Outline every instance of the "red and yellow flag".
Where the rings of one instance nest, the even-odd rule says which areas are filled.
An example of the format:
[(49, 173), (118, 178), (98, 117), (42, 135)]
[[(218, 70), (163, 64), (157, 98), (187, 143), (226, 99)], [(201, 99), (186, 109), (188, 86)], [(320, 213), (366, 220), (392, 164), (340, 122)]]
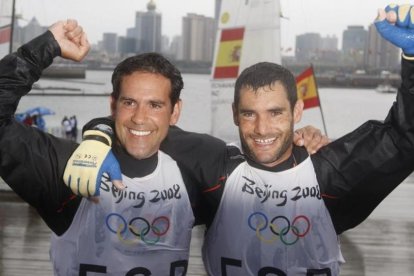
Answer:
[(309, 67), (303, 72), (298, 76), (296, 77), (296, 81), (298, 98), (303, 100), (304, 102), (304, 109), (320, 106), (319, 97), (318, 95), (316, 83), (312, 67)]
[(244, 36), (244, 28), (236, 28), (234, 29), (230, 29), (222, 30), (220, 40), (219, 51), (218, 49), (216, 60), (213, 77), (213, 79), (232, 78), (237, 78), (239, 69), (243, 38)]

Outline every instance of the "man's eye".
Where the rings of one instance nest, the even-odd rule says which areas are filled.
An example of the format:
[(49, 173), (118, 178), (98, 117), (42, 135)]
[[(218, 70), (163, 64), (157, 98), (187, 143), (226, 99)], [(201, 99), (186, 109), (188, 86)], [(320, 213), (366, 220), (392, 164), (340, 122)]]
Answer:
[(243, 112), (242, 115), (244, 117), (253, 117), (254, 113), (253, 115), (253, 112)]
[(275, 117), (280, 115), (283, 113), (280, 111), (272, 111), (271, 114), (272, 117)]
[(151, 103), (151, 108), (155, 109), (159, 109), (163, 106), (161, 104), (155, 103)]
[(123, 103), (124, 106), (129, 106), (127, 107), (132, 106), (134, 105), (134, 101), (128, 100), (124, 100)]

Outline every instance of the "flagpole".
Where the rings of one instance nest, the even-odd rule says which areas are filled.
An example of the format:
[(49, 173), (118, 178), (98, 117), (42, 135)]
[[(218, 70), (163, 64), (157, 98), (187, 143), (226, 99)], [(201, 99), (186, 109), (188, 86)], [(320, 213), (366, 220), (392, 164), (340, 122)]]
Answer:
[(313, 64), (311, 62), (310, 66), (312, 70), (315, 82), (316, 92), (319, 103), (319, 106), (321, 114), (322, 121), (325, 134), (326, 135), (328, 136), (326, 125), (323, 113), (322, 105), (318, 90), (318, 86), (315, 72), (313, 68)]

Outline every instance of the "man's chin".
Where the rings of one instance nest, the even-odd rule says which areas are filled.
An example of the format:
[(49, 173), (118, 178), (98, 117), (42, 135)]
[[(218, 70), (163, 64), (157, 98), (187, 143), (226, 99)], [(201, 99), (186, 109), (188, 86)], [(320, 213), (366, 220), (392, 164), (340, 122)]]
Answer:
[(148, 158), (153, 155), (152, 154), (146, 150), (145, 151), (141, 150), (133, 149), (127, 149), (127, 153), (136, 159), (144, 159)]
[(257, 154), (253, 154), (255, 155), (250, 155), (250, 159), (251, 159), (257, 163), (258, 163), (265, 166), (268, 164), (270, 164), (276, 161), (274, 156), (265, 155)]
[(274, 166), (274, 165), (277, 160), (278, 159), (271, 158), (273, 159), (267, 158), (265, 159), (256, 160), (256, 162), (260, 164), (261, 165), (268, 167), (270, 167)]

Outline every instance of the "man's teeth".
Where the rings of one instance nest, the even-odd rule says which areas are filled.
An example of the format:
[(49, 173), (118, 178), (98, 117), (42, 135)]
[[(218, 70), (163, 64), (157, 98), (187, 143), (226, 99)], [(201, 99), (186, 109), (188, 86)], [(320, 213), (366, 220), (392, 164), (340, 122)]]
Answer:
[(144, 131), (132, 130), (131, 128), (130, 132), (134, 135), (139, 136), (146, 136), (150, 134), (152, 132), (150, 131)]
[(276, 138), (269, 138), (267, 139), (255, 139), (255, 142), (261, 144), (270, 144), (274, 142)]

